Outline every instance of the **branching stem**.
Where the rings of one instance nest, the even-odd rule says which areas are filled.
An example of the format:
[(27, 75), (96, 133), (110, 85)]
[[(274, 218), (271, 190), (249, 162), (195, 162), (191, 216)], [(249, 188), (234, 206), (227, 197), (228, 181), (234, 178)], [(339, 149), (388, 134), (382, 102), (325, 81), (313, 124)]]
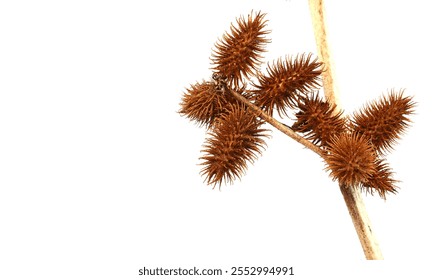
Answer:
[[(384, 259), (377, 241), (373, 233), (371, 225), (359, 188), (340, 185), (340, 189), (343, 196), (356, 231), (364, 252), (366, 259), (371, 260)], [(309, 0), (310, 9), (316, 41), (320, 59), (324, 64), (326, 71), (323, 72), (323, 85), (326, 97), (331, 104), (335, 104), (338, 109), (341, 109), (337, 96), (337, 90), (333, 65), (330, 53), (324, 16), (323, 0)]]
[[(357, 188), (340, 185), (340, 188), (347, 207), (362, 246), (366, 258), (370, 260), (379, 259), (383, 259), (382, 254), (377, 241), (373, 233), (370, 221), (364, 204), (361, 195), (360, 190)], [(228, 91), (239, 101), (246, 105), (258, 116), (285, 134), (322, 157), (324, 157), (324, 153), (320, 148), (301, 136), (291, 129), (269, 115), (240, 94), (228, 87), (223, 88)]]
[(233, 90), (228, 87), (225, 87), (225, 90), (227, 90), (239, 101), (247, 105), (256, 115), (264, 120), (285, 134), (306, 147), (307, 148), (313, 151), (323, 157), (323, 152), (320, 148), (301, 136), (291, 129), (269, 115), (258, 107), (253, 104), (247, 99), (240, 94)]
[[(373, 233), (372, 228), (359, 188), (348, 186), (340, 185), (340, 189), (342, 194), (364, 252), (366, 259), (372, 260), (383, 259), (381, 251), (377, 241)], [(319, 57), (324, 64), (326, 71), (322, 72), (323, 78), (323, 86), (328, 102), (335, 104), (338, 109), (341, 109), (337, 95), (334, 71), (327, 39), (324, 17), (323, 0), (309, 0), (310, 8), (317, 45), (319, 52)], [(323, 157), (325, 153), (320, 148), (298, 134), (269, 115), (240, 94), (229, 87), (225, 85), (224, 90), (228, 91), (239, 101), (246, 105), (258, 116), (285, 134), (314, 152)]]

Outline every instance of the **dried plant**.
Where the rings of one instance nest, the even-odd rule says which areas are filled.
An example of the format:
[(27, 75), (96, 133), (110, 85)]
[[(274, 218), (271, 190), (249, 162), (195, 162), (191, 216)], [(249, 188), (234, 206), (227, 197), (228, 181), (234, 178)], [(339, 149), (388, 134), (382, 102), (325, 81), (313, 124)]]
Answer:
[(327, 165), (325, 169), (330, 171), (330, 175), (334, 180), (338, 180), (343, 186), (359, 186), (368, 181), (368, 180), (375, 171), (375, 161), (376, 157), (374, 148), (365, 136), (355, 133), (345, 133), (333, 138), (329, 144), (329, 153), (326, 155), (325, 160)]
[(337, 110), (335, 105), (331, 105), (328, 101), (323, 100), (317, 92), (305, 98), (303, 98), (298, 102), (297, 107), (299, 110), (296, 114), (296, 122), (292, 125), (292, 129), (297, 132), (305, 134), (303, 135), (314, 144), (324, 147), (327, 147), (332, 138), (339, 135), (347, 130), (346, 118), (343, 117), (343, 112)]
[(383, 199), (386, 199), (386, 193), (396, 193), (397, 189), (396, 185), (397, 181), (393, 179), (393, 173), (387, 162), (383, 159), (377, 157), (375, 161), (375, 167), (374, 165), (375, 170), (372, 174), (367, 180), (367, 181), (363, 183), (363, 188), (368, 193), (372, 194), (376, 191)]
[[(411, 98), (403, 96), (403, 91), (397, 92), (392, 91), (378, 101), (371, 103), (353, 115), (348, 124), (342, 112), (320, 96), (316, 90), (320, 87), (320, 79), (324, 65), (311, 55), (302, 54), (277, 60), (275, 64), (268, 64), (266, 75), (256, 71), (256, 80), (249, 89), (245, 84), (241, 87), (244, 78), (253, 75), (260, 65), (261, 53), (265, 51), (265, 46), (270, 40), (264, 36), (270, 32), (264, 29), (266, 25), (265, 15), (259, 12), (237, 20), (237, 26), (232, 25), (230, 29), (216, 45), (212, 60), (214, 73), (211, 81), (204, 81), (191, 86), (182, 98), (180, 113), (199, 124), (208, 127), (210, 136), (204, 146), (203, 167), (202, 172), (208, 184), (214, 185), (240, 178), (247, 168), (247, 162), (253, 162), (265, 147), (264, 130), (260, 128), (264, 121), (262, 114), (257, 114), (257, 110), (271, 117), (275, 108), (280, 116), (294, 114), (295, 121), (290, 128), (292, 133), (299, 133), (315, 146), (322, 148), (320, 154), (325, 159), (326, 167), (333, 179), (348, 187), (362, 187), (371, 192), (376, 189), (383, 198), (387, 192), (395, 193), (396, 189), (390, 169), (379, 156), (384, 150), (389, 150), (410, 122), (408, 116), (413, 113), (414, 103)], [(254, 111), (248, 110), (248, 106), (260, 107)], [(247, 97), (241, 100), (239, 96)]]
[(201, 83), (197, 83), (189, 88), (182, 98), (180, 114), (185, 116), (201, 125), (209, 127), (214, 123), (215, 119), (217, 119), (230, 103), (235, 102), (235, 99), (231, 96), (222, 91), (220, 87), (214, 82), (209, 82), (205, 81)]
[[(263, 123), (268, 123), (319, 155), (324, 159), (325, 167), (332, 179), (338, 181), (367, 258), (380, 258), (381, 256), (371, 239), (371, 229), (368, 223), (359, 212), (359, 199), (352, 193), (346, 191), (351, 189), (362, 190), (372, 195), (376, 191), (384, 200), (387, 194), (397, 192), (396, 181), (393, 177), (393, 173), (384, 156), (384, 151), (390, 151), (410, 123), (409, 117), (414, 111), (414, 103), (411, 97), (403, 97), (403, 91), (392, 91), (377, 101), (370, 103), (347, 119), (335, 104), (335, 96), (330, 95), (331, 99), (320, 97), (318, 90), (321, 85), (321, 77), (326, 75), (326, 83), (334, 82), (328, 72), (324, 72), (324, 64), (311, 54), (303, 54), (281, 58), (272, 64), (268, 63), (266, 74), (258, 72), (266, 43), (268, 44), (265, 14), (252, 12), (247, 18), (241, 17), (216, 44), (212, 56), (213, 71), (212, 80), (194, 84), (184, 93), (180, 106), (180, 114), (208, 128), (208, 135), (203, 150), (201, 173), (209, 185), (220, 186), (223, 182), (230, 183), (244, 174), (249, 163), (253, 163), (265, 148), (266, 129), (262, 128)], [(281, 117), (293, 115), (294, 121), (291, 126), (280, 122), (272, 117), (274, 109)], [(323, 27), (319, 26), (316, 33), (322, 43)], [(320, 4), (320, 0), (309, 0)], [(318, 13), (319, 18), (324, 13)]]
[(319, 87), (320, 76), (322, 72), (322, 63), (318, 62), (316, 58), (312, 59), (312, 54), (302, 54), (293, 58), (287, 57), (284, 59), (279, 59), (275, 64), (268, 64), (267, 71), (267, 75), (262, 74), (258, 74), (258, 82), (254, 84), (255, 88), (251, 92), (255, 98), (255, 104), (260, 107), (272, 117), (274, 108), (275, 108), (280, 116), (284, 115), (288, 115), (287, 109), (291, 109), (295, 108), (300, 97), (304, 97), (310, 91)]
[(409, 116), (414, 112), (414, 103), (411, 97), (403, 97), (403, 90), (398, 92), (392, 90), (389, 94), (384, 96), (377, 101), (370, 103), (361, 110), (354, 114), (352, 122), (353, 130), (367, 136), (372, 142), (379, 153), (390, 151), (395, 143), (408, 126), (410, 122)]
[(253, 162), (261, 152), (261, 149), (265, 147), (265, 142), (263, 138), (267, 136), (265, 133), (266, 129), (259, 128), (264, 122), (251, 113), (245, 105), (235, 104), (229, 104), (226, 110), (218, 120), (204, 146), (204, 151), (205, 155), (200, 158), (205, 161), (201, 164), (205, 166), (201, 172), (206, 175), (207, 184), (220, 185), (222, 181), (231, 182), (236, 178), (240, 178), (246, 169), (248, 161)]
[(253, 14), (252, 12), (247, 18), (241, 17), (237, 20), (237, 26), (232, 24), (229, 32), (225, 33), (222, 38), (215, 45), (215, 50), (212, 54), (211, 60), (214, 65), (213, 70), (217, 73), (227, 78), (228, 83), (237, 86), (241, 84), (243, 78), (253, 74), (261, 64), (262, 57), (261, 53), (265, 51), (265, 45), (271, 41), (264, 36), (270, 32), (265, 29), (266, 25), (265, 14), (259, 13)]

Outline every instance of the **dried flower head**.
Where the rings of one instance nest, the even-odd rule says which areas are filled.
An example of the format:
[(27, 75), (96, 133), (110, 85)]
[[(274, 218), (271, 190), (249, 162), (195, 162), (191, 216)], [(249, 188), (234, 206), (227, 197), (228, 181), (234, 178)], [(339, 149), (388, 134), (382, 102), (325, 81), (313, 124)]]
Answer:
[(183, 96), (180, 106), (182, 107), (179, 113), (198, 123), (200, 125), (211, 126), (224, 110), (228, 103), (234, 102), (234, 98), (219, 88), (218, 84), (211, 82), (202, 82), (191, 86)]
[(262, 137), (268, 137), (265, 133), (266, 129), (259, 128), (264, 122), (255, 117), (246, 107), (239, 104), (229, 104), (226, 111), (217, 121), (204, 145), (204, 151), (205, 155), (201, 157), (203, 168), (201, 173), (205, 175), (207, 183), (215, 185), (224, 182), (232, 182), (236, 177), (240, 178), (247, 168), (247, 162), (253, 162), (261, 152), (261, 150), (266, 144)]
[(259, 13), (253, 14), (249, 14), (247, 19), (240, 17), (237, 21), (237, 26), (231, 25), (230, 33), (226, 32), (221, 39), (215, 45), (215, 50), (213, 51), (211, 60), (214, 65), (213, 70), (227, 77), (229, 83), (238, 86), (242, 83), (242, 79), (252, 74), (257, 70), (261, 63), (262, 58), (261, 53), (265, 51), (265, 44), (271, 41), (264, 36), (270, 32), (265, 29), (267, 21), (264, 18), (266, 14)]
[(353, 131), (364, 135), (369, 138), (379, 153), (383, 153), (392, 149), (392, 145), (397, 141), (408, 126), (410, 122), (409, 116), (414, 112), (413, 109), (415, 105), (411, 97), (403, 97), (403, 91), (396, 92), (392, 90), (388, 95), (384, 96), (378, 101), (374, 101), (366, 106), (358, 112), (354, 114), (352, 123)]
[(304, 133), (306, 138), (315, 144), (319, 144), (322, 146), (326, 146), (334, 136), (341, 134), (346, 130), (346, 119), (342, 116), (343, 112), (337, 112), (336, 106), (324, 100), (317, 93), (308, 96), (307, 98), (302, 98), (297, 106), (299, 110), (296, 114), (297, 121), (292, 125), (292, 129), (297, 132)]
[(376, 155), (373, 147), (370, 143), (367, 138), (362, 135), (354, 133), (345, 133), (333, 138), (329, 144), (329, 153), (325, 155), (326, 170), (330, 171), (330, 175), (334, 180), (338, 180), (340, 184), (347, 186), (359, 186), (364, 183), (368, 182), (375, 170), (375, 165)]
[(317, 58), (313, 59), (311, 54), (307, 55), (303, 54), (294, 58), (287, 57), (284, 59), (279, 59), (272, 65), (268, 64), (267, 71), (267, 75), (259, 74), (257, 84), (254, 84), (255, 88), (252, 92), (255, 97), (255, 102), (257, 106), (262, 107), (271, 116), (275, 107), (281, 117), (283, 114), (287, 115), (286, 108), (294, 108), (300, 96), (304, 96), (307, 92), (318, 88), (322, 69), (322, 63), (317, 61)]
[(376, 191), (382, 199), (386, 199), (386, 194), (391, 193), (397, 193), (397, 188), (395, 184), (399, 181), (392, 179), (393, 173), (387, 162), (383, 159), (377, 158), (375, 162), (375, 171), (372, 175), (363, 185), (363, 189), (372, 194)]

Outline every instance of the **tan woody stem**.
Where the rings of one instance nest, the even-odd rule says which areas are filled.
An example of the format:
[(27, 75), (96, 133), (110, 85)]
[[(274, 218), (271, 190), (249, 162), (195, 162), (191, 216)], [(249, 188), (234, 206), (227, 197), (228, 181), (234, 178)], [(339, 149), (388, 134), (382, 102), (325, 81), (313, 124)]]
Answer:
[[(366, 259), (371, 260), (384, 259), (377, 241), (372, 231), (371, 223), (368, 216), (359, 188), (340, 185), (340, 189), (362, 246)], [(324, 13), (323, 0), (309, 0), (310, 9), (319, 56), (325, 67), (325, 70), (323, 74), (323, 83), (325, 94), (329, 102), (335, 104), (339, 110), (341, 108), (337, 97), (337, 90), (335, 80), (335, 75), (327, 38), (327, 33)]]
[(354, 226), (363, 249), (366, 259), (371, 260), (379, 260), (383, 259), (383, 257), (379, 245), (375, 236), (372, 230), (371, 224), (363, 201), (361, 195), (359, 188), (347, 187), (340, 185), (340, 189), (343, 196), (350, 215), (352, 219)]
[(327, 35), (327, 31), (325, 26), (323, 0), (309, 0), (310, 7), (310, 11), (312, 19), (316, 42), (320, 60), (323, 62), (325, 70), (322, 75), (324, 92), (326, 97), (329, 102), (336, 105), (338, 110), (337, 111), (341, 110), (338, 95), (335, 78), (335, 73), (333, 62), (331, 59), (331, 55), (329, 47)]
[(225, 87), (225, 90), (229, 91), (237, 100), (245, 104), (253, 111), (255, 115), (261, 118), (285, 134), (306, 147), (315, 152), (321, 156), (323, 156), (322, 150), (317, 146), (312, 143), (295, 132), (291, 129), (269, 115), (258, 107), (253, 104), (247, 99), (237, 92), (233, 90), (228, 87)]

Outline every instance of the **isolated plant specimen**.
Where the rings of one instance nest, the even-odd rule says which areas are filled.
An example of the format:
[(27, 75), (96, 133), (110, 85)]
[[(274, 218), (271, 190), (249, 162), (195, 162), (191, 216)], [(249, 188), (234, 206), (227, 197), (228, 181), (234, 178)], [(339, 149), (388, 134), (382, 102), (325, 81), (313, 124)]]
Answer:
[[(350, 195), (350, 191), (363, 190), (371, 194), (376, 193), (385, 200), (387, 194), (397, 192), (396, 181), (385, 157), (410, 123), (409, 115), (413, 113), (414, 102), (411, 97), (404, 96), (403, 90), (392, 90), (377, 100), (369, 103), (350, 116), (345, 116), (334, 101), (332, 94), (322, 98), (320, 92), (322, 77), (330, 70), (327, 65), (312, 54), (285, 55), (273, 62), (268, 62), (266, 72), (260, 72), (264, 52), (269, 42), (265, 14), (253, 12), (247, 16), (239, 18), (215, 45), (211, 58), (213, 74), (210, 80), (199, 82), (190, 86), (182, 96), (180, 114), (208, 129), (208, 137), (205, 142), (201, 159), (202, 174), (209, 185), (221, 187), (222, 183), (230, 183), (244, 174), (249, 162), (253, 163), (264, 150), (269, 131), (262, 126), (267, 122), (322, 157), (331, 178), (338, 181), (365, 253), (367, 259), (381, 259), (381, 253), (371, 236), (371, 227), (364, 225), (357, 205), (356, 196)], [(281, 118), (288, 117), (288, 121), (293, 120), (291, 124), (283, 123), (273, 118), (276, 112)]]

